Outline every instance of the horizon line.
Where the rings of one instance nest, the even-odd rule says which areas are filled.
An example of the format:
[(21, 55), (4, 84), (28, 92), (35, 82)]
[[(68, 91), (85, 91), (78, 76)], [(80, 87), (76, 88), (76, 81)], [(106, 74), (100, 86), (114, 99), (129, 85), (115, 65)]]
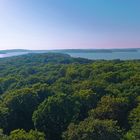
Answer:
[(57, 49), (14, 49), (16, 48), (10, 49), (0, 49), (0, 51), (4, 51), (15, 50), (19, 50), (32, 51), (49, 51), (53, 50), (51, 51), (60, 50), (109, 50), (113, 49), (111, 50), (116, 49), (140, 49), (140, 48), (136, 47), (137, 48), (128, 48), (130, 47), (126, 48), (125, 47), (123, 48), (72, 48), (66, 49), (68, 48), (64, 49), (66, 48), (61, 49), (63, 48)]

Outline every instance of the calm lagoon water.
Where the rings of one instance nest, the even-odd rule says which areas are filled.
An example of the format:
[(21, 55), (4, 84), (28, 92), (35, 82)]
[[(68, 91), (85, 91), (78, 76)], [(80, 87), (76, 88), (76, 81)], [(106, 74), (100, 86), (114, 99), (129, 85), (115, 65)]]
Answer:
[[(98, 52), (92, 53), (94, 52), (90, 53), (89, 52), (87, 53), (74, 53), (76, 52), (72, 53), (66, 53), (72, 56), (73, 57), (78, 57), (91, 59), (95, 60), (99, 59), (98, 60), (100, 59), (111, 60), (115, 59), (128, 60), (136, 59), (140, 59), (140, 51), (136, 51), (138, 52), (116, 52), (108, 53), (100, 52), (96, 53)], [(21, 55), (28, 54), (28, 52), (13, 52), (15, 53), (0, 54), (0, 58), (15, 56)]]
[(91, 59), (95, 60), (99, 59), (97, 60), (101, 59), (110, 60), (117, 59), (126, 60), (139, 59), (140, 59), (140, 51), (136, 51), (138, 52), (119, 52), (105, 53), (67, 53), (73, 57), (79, 57)]
[(0, 54), (0, 58), (10, 57), (15, 56), (21, 55), (28, 54), (28, 52), (14, 52), (12, 53)]

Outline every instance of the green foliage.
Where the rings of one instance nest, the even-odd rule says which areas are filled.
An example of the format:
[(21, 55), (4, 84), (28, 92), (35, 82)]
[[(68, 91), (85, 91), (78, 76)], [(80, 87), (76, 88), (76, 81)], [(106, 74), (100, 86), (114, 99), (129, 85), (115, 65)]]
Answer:
[(126, 133), (126, 135), (124, 135), (124, 140), (140, 140), (140, 122), (136, 123), (135, 125), (133, 125), (131, 130)]
[(63, 139), (66, 140), (120, 140), (122, 131), (121, 130), (116, 124), (117, 123), (111, 120), (94, 120), (93, 118), (89, 118), (77, 125), (73, 124), (73, 123), (69, 125), (68, 129), (63, 135)]
[(3, 134), (3, 130), (1, 128), (0, 131), (0, 140), (10, 140), (8, 136)]
[(73, 96), (80, 104), (80, 109), (79, 120), (81, 120), (85, 119), (88, 115), (88, 111), (96, 106), (97, 102), (97, 97), (96, 93), (95, 93), (91, 90), (80, 90), (80, 91), (73, 94)]
[(35, 109), (39, 103), (37, 99), (37, 95), (33, 93), (31, 93), (31, 91), (27, 89), (23, 90), (20, 90), (7, 95), (4, 99), (3, 104), (5, 106), (9, 109), (9, 116), (10, 120), (8, 120), (8, 130), (6, 131), (10, 131), (18, 128), (22, 128), (27, 130), (33, 128), (32, 118), (32, 114)]
[(129, 117), (130, 124), (136, 125), (139, 121), (140, 123), (140, 104), (139, 102), (138, 106), (131, 111)]
[(9, 113), (10, 115), (9, 110), (9, 109), (5, 107), (0, 107), (0, 127), (5, 130), (7, 129), (9, 124), (8, 125), (9, 118)]
[[(12, 136), (23, 140), (25, 135), (27, 139), (31, 135), (31, 140), (34, 139), (34, 135), (40, 135), (40, 131), (45, 133), (47, 139), (52, 140), (62, 140), (62, 134), (65, 130), (64, 138), (76, 140), (77, 136), (79, 140), (84, 139), (95, 140), (114, 139), (124, 139), (128, 140), (132, 139), (136, 140), (139, 139), (140, 105), (140, 60), (123, 61), (119, 60), (112, 60), (108, 61), (102, 60), (94, 61), (81, 58), (73, 58), (66, 54), (50, 53), (45, 54), (30, 54), (26, 55), (0, 59), (0, 128), (4, 130), (0, 132), (0, 139), (8, 139)], [(123, 134), (120, 128), (124, 128), (125, 135), (121, 138)], [(104, 132), (108, 134), (106, 138)], [(21, 138), (17, 137), (21, 134)], [(10, 131), (12, 135), (9, 135)]]
[(128, 117), (129, 121), (130, 125), (131, 125), (131, 129), (125, 134), (123, 139), (126, 140), (140, 140), (140, 97), (139, 95), (136, 99), (136, 107), (132, 109), (129, 115), (129, 119)]
[(61, 135), (61, 131), (62, 133), (67, 127), (70, 122), (74, 121), (78, 118), (79, 112), (78, 104), (70, 97), (63, 94), (61, 94), (56, 96), (50, 97), (42, 103), (34, 113), (33, 115), (33, 119), (35, 127), (39, 130), (45, 132), (46, 135), (48, 139), (53, 139), (51, 140), (60, 139)]
[(94, 118), (99, 119), (108, 119), (117, 120), (120, 126), (122, 126), (126, 123), (128, 111), (129, 111), (129, 106), (128, 101), (124, 98), (123, 97), (117, 98), (112, 97), (108, 96), (103, 96), (95, 109), (91, 110), (89, 114)]
[(28, 132), (27, 132), (22, 129), (21, 130), (19, 129), (17, 130), (15, 130), (10, 133), (9, 140), (45, 140), (45, 135), (42, 133), (37, 131), (31, 130)]
[(47, 140), (45, 138), (45, 134), (41, 132), (35, 130), (31, 130), (28, 132), (24, 131), (26, 130), (20, 129), (16, 129), (18, 130), (13, 130), (10, 134), (9, 136), (2, 133), (4, 132), (1, 130), (0, 131), (0, 140)]

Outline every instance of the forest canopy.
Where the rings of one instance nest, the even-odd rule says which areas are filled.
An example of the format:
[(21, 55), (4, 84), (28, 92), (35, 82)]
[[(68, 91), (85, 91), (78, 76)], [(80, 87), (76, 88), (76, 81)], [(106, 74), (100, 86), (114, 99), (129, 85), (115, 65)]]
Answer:
[(73, 58), (66, 54), (52, 53), (45, 53), (43, 54), (31, 54), (0, 59), (0, 139), (4, 140), (77, 140), (140, 140), (140, 65), (140, 60), (91, 60), (80, 58)]

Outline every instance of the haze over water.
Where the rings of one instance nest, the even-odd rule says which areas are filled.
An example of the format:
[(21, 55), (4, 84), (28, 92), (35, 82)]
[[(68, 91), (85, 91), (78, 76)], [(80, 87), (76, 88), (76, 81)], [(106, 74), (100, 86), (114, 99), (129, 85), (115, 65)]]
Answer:
[[(139, 50), (135, 52), (129, 52), (131, 51), (125, 52), (118, 52), (106, 53), (102, 52), (98, 53), (100, 52), (96, 53), (98, 52), (92, 53), (94, 52), (90, 53), (89, 53), (84, 52), (86, 53), (82, 52), (84, 53), (79, 52), (81, 53), (72, 52), (74, 53), (70, 52), (64, 52), (66, 53), (73, 57), (78, 57), (90, 59), (97, 60), (97, 59), (100, 60), (98, 59), (111, 60), (116, 59), (127, 60), (140, 59), (140, 50)], [(0, 54), (0, 58), (4, 58), (8, 57), (17, 56), (21, 55), (28, 54), (28, 52), (16, 52), (12, 53)]]

